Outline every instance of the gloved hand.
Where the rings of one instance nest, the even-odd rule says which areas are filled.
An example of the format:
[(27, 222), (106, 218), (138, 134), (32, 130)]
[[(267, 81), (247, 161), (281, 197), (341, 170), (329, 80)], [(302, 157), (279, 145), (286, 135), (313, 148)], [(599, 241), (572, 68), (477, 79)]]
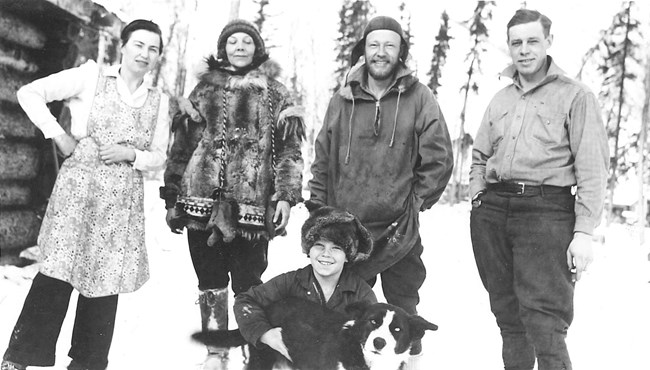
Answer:
[(206, 227), (213, 232), (208, 239), (208, 246), (214, 246), (221, 238), (225, 242), (231, 242), (236, 237), (237, 233), (236, 226), (233, 220), (235, 219), (233, 211), (233, 204), (227, 201), (215, 201), (212, 209), (212, 213), (209, 221)]
[(181, 221), (178, 217), (177, 211), (176, 208), (172, 207), (167, 210), (166, 221), (167, 224), (170, 228), (172, 232), (178, 234), (182, 234), (182, 232), (183, 226)]
[[(203, 119), (199, 111), (195, 108), (190, 100), (182, 96), (178, 96), (180, 97), (175, 97), (175, 102), (173, 102), (176, 107), (175, 112), (181, 115), (186, 115), (190, 117), (193, 121), (198, 122), (202, 121)], [(170, 106), (170, 110), (172, 109)]]

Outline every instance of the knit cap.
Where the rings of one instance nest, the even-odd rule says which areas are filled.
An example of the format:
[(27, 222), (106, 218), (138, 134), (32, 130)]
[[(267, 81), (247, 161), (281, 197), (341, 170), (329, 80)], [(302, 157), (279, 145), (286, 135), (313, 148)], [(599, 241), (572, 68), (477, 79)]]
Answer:
[(302, 227), (302, 236), (301, 241), (303, 253), (308, 254), (310, 249), (318, 240), (324, 239), (329, 241), (344, 249), (348, 262), (352, 263), (365, 260), (369, 257), (373, 247), (373, 242), (371, 234), (361, 223), (357, 217), (346, 211), (327, 206), (324, 206), (312, 211), (309, 218), (305, 222)]
[(404, 64), (408, 55), (409, 45), (405, 38), (401, 25), (393, 18), (386, 16), (378, 16), (371, 19), (364, 29), (363, 37), (355, 45), (351, 53), (351, 66), (354, 66), (360, 57), (364, 55), (366, 38), (372, 32), (378, 30), (389, 30), (397, 33), (401, 37), (402, 50), (399, 57)]
[(236, 19), (229, 22), (223, 29), (218, 39), (217, 50), (217, 59), (224, 62), (228, 61), (225, 48), (228, 39), (232, 34), (240, 32), (246, 33), (252, 38), (255, 45), (255, 51), (252, 65), (257, 66), (269, 58), (266, 50), (264, 41), (257, 27), (251, 22), (241, 19)]

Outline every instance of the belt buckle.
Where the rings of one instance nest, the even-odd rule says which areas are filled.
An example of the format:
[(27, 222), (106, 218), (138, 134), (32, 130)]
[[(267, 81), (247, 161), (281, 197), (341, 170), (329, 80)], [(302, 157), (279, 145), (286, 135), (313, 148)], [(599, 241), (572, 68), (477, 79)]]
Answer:
[(519, 195), (523, 195), (525, 191), (525, 188), (526, 184), (522, 182), (517, 182), (516, 184), (521, 186), (520, 190), (515, 194)]

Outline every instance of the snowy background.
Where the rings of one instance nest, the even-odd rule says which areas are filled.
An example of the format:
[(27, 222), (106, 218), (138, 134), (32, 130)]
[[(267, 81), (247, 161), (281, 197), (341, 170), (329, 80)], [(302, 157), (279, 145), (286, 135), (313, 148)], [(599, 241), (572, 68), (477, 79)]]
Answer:
[[(146, 238), (150, 256), (151, 279), (140, 291), (120, 296), (115, 334), (109, 360), (109, 370), (162, 369), (198, 369), (205, 355), (205, 347), (188, 339), (190, 334), (200, 329), (197, 282), (190, 259), (185, 235), (171, 234), (164, 222), (164, 203), (157, 197), (160, 181), (151, 180), (146, 183)], [(422, 301), (418, 308), (421, 315), (441, 328), (436, 332), (428, 332), (424, 338), (425, 361), (428, 369), (502, 369), (500, 335), (475, 266), (469, 235), (469, 204), (461, 203), (454, 206), (438, 205), (422, 214), (420, 219), (427, 279), (421, 291)], [(624, 224), (598, 228), (595, 236), (596, 260), (577, 285), (575, 300), (575, 320), (569, 332), (568, 343), (575, 370), (609, 369), (650, 370), (650, 244), (639, 245), (636, 229)], [(314, 100), (310, 108), (315, 120), (323, 116), (333, 82), (331, 76), (339, 1), (291, 0), (272, 0), (266, 34), (272, 46), (271, 56), (288, 68), (294, 55), (300, 55), (296, 68)], [(470, 45), (467, 30), (458, 22), (470, 18), (475, 2), (410, 1), (414, 45), (411, 51), (418, 77), (425, 82), (441, 11), (447, 9), (451, 19), (452, 49), (444, 71), (438, 97), (453, 136), (462, 104), (459, 89), (465, 77), (464, 57)], [(600, 30), (607, 28), (621, 4), (617, 1), (597, 2), (582, 0), (550, 1), (526, 1), (529, 8), (541, 10), (553, 20), (554, 46), (548, 51), (571, 77), (576, 75), (582, 55), (597, 41)], [(467, 132), (474, 134), (489, 98), (503, 85), (496, 77), (509, 61), (505, 46), (505, 26), (508, 19), (521, 5), (521, 1), (499, 1), (489, 25), (491, 40), (478, 82), (481, 94), (472, 98), (467, 117)], [(217, 36), (227, 21), (229, 0), (198, 0), (198, 7), (189, 13), (192, 18), (187, 58), (190, 78), (185, 92), (193, 87), (192, 76), (199, 68), (200, 60), (214, 51)], [(4, 351), (38, 265), (23, 268), (0, 266), (0, 350)], [(301, 206), (293, 208), (287, 236), (273, 241), (269, 249), (269, 267), (263, 279), (306, 265), (309, 259), (300, 252), (299, 230), (308, 212)], [(167, 0), (101, 0), (109, 9), (122, 11), (123, 19), (145, 18), (158, 21), (165, 32), (168, 15)], [(70, 361), (67, 357), (76, 302), (74, 297), (58, 343), (56, 369), (64, 369)], [(394, 15), (399, 1), (373, 1), (379, 14)], [(242, 0), (241, 17), (252, 19), (255, 10), (251, 2)], [(231, 369), (241, 368), (241, 353), (234, 349), (231, 354)], [(648, 4), (641, 2), (646, 28), (650, 25)], [(627, 189), (626, 194), (635, 194), (635, 189)], [(650, 239), (650, 231), (646, 230), (646, 241)], [(597, 82), (590, 85), (597, 91)]]
[[(114, 340), (109, 358), (109, 370), (162, 369), (199, 369), (205, 354), (205, 347), (190, 340), (190, 334), (201, 329), (199, 309), (196, 303), (198, 291), (185, 236), (170, 233), (164, 221), (164, 203), (157, 197), (158, 181), (148, 181), (146, 185), (146, 239), (150, 255), (151, 279), (140, 291), (120, 296)], [(428, 270), (427, 279), (421, 291), (422, 300), (418, 308), (421, 316), (440, 326), (437, 332), (427, 332), (424, 338), (424, 359), (428, 369), (462, 370), (503, 368), (500, 356), (501, 339), (475, 266), (469, 235), (469, 204), (461, 203), (454, 206), (438, 205), (421, 214), (421, 234), (425, 248), (423, 259)], [(596, 259), (576, 288), (575, 303), (575, 320), (569, 331), (568, 344), (575, 370), (650, 370), (650, 267), (648, 246), (639, 246), (634, 230), (621, 225), (597, 229)], [(4, 351), (37, 267), (33, 265), (26, 268), (0, 267), (0, 348)], [(299, 230), (308, 213), (301, 205), (293, 209), (287, 237), (274, 239), (269, 248), (269, 267), (262, 279), (267, 280), (274, 275), (309, 264), (308, 258), (301, 253)], [(56, 369), (65, 369), (76, 302), (74, 297), (58, 343)], [(231, 369), (241, 369), (241, 352), (235, 348), (231, 353)]]

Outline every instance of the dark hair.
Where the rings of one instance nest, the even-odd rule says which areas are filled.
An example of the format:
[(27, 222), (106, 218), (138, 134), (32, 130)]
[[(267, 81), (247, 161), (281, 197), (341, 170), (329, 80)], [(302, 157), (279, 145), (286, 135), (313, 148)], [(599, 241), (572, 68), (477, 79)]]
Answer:
[(155, 23), (148, 20), (139, 19), (131, 22), (123, 28), (120, 36), (123, 47), (127, 43), (131, 36), (134, 31), (140, 30), (144, 30), (152, 32), (158, 35), (160, 39), (159, 50), (159, 54), (162, 54), (163, 47), (162, 34), (160, 27)]
[(540, 22), (542, 26), (545, 37), (549, 37), (552, 21), (548, 17), (535, 10), (523, 9), (518, 9), (514, 15), (510, 20), (507, 25), (507, 37), (509, 40), (509, 29), (514, 26), (521, 24), (529, 23), (534, 22)]

